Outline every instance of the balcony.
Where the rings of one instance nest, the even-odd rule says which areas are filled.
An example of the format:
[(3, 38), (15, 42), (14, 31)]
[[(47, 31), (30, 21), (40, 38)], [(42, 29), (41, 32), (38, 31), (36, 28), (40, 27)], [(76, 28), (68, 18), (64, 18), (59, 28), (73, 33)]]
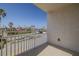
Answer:
[(47, 12), (48, 16), (48, 23), (47, 30), (47, 34), (33, 34), (23, 35), (19, 35), (4, 37), (1, 38), (1, 42), (2, 42), (2, 39), (6, 39), (7, 43), (4, 45), (4, 49), (2, 44), (1, 44), (0, 55), (3, 56), (75, 56), (79, 55), (79, 25), (78, 27), (79, 23), (79, 4), (35, 4), (36, 5), (40, 8), (46, 12)]
[(45, 43), (33, 49), (28, 51), (29, 52), (24, 52), (18, 55), (19, 56), (79, 56), (79, 53), (68, 49), (64, 48), (54, 45), (47, 43)]
[(13, 36), (3, 37), (3, 38), (7, 39), (7, 43), (3, 46), (5, 47), (1, 47), (0, 51), (0, 55), (3, 56), (66, 56), (79, 55), (78, 53), (64, 48), (54, 45), (49, 44), (47, 41), (47, 35), (45, 34), (38, 34), (36, 35), (32, 34), (34, 35), (30, 34), (30, 37), (28, 33), (28, 35), (23, 34), (25, 35), (17, 35)]

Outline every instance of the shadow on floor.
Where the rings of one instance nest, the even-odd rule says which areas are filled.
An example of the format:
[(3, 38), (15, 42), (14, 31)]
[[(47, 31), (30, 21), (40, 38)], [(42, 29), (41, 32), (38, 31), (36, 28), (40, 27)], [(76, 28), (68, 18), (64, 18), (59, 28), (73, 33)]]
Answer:
[(41, 51), (47, 47), (48, 45), (49, 44), (46, 43), (42, 44), (42, 45), (35, 48), (26, 52), (24, 52), (20, 54), (16, 55), (19, 56), (34, 56), (38, 55)]
[[(46, 44), (42, 44), (42, 45), (35, 48), (26, 52), (24, 52), (20, 54), (16, 55), (19, 56), (36, 56), (41, 52), (49, 45), (50, 45), (58, 49), (62, 49), (61, 50), (69, 53), (73, 55), (71, 56), (79, 56), (79, 52), (77, 52), (64, 48), (53, 44), (45, 43)], [(48, 51), (47, 50), (47, 52), (48, 52)], [(52, 56), (53, 56), (53, 55), (52, 54)]]

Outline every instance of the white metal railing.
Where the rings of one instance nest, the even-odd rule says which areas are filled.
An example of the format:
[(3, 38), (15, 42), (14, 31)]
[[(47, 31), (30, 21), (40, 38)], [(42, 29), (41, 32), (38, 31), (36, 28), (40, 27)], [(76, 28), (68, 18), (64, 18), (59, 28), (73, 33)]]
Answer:
[[(38, 34), (34, 35), (30, 34), (32, 35), (19, 35), (13, 36), (1, 37), (0, 40), (1, 38), (0, 47), (1, 45), (0, 54), (2, 56), (12, 56), (17, 55), (23, 52), (27, 51), (36, 47), (40, 45), (42, 45), (42, 44), (47, 42), (47, 38), (46, 34)], [(7, 40), (4, 42), (3, 39)], [(3, 44), (4, 43), (6, 44)], [(3, 48), (3, 46), (4, 46), (4, 47)]]

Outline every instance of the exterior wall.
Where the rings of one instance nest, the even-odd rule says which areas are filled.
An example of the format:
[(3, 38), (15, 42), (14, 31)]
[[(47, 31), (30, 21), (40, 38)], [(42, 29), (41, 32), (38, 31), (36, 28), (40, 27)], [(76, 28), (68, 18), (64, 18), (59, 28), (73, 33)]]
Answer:
[[(48, 13), (48, 31), (47, 29), (48, 33), (48, 42), (52, 44), (58, 45), (62, 47), (67, 48), (72, 50), (77, 51), (79, 52), (79, 4), (75, 5), (73, 5), (69, 7), (65, 8), (63, 8), (65, 9), (61, 11), (49, 12)], [(56, 40), (59, 38), (60, 38), (60, 41)]]

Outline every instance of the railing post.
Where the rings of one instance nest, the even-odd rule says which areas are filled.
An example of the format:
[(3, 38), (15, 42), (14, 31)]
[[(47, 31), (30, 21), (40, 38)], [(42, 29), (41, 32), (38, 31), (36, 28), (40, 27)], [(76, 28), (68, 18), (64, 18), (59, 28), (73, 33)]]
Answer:
[(16, 37), (15, 35), (14, 44), (14, 55), (16, 55)]
[(22, 52), (22, 34), (21, 36), (21, 54)]
[[(32, 37), (33, 45), (33, 50), (35, 47), (35, 40), (36, 38), (34, 33), (32, 34), (33, 38)], [(33, 55), (35, 52), (32, 52)]]
[(6, 57), (7, 55), (7, 45), (8, 41), (7, 43), (8, 38), (7, 36), (6, 43)]
[(2, 36), (1, 38), (1, 45), (0, 43), (1, 47), (1, 57), (3, 55), (2, 52)]
[(34, 49), (35, 47), (35, 41), (36, 37), (35, 36), (37, 35), (34, 35)]
[(10, 56), (12, 56), (12, 44), (13, 40), (12, 42), (12, 37), (10, 37)]
[(24, 38), (24, 52), (25, 50), (25, 43), (26, 39), (25, 41), (25, 35)]
[(17, 40), (18, 44), (18, 55), (19, 53), (19, 34), (18, 37), (18, 42)]
[(26, 38), (26, 42), (25, 40), (26, 44), (26, 52), (27, 50), (27, 35)]
[(24, 49), (24, 41), (23, 43), (24, 39), (24, 35), (22, 35), (22, 53)]

